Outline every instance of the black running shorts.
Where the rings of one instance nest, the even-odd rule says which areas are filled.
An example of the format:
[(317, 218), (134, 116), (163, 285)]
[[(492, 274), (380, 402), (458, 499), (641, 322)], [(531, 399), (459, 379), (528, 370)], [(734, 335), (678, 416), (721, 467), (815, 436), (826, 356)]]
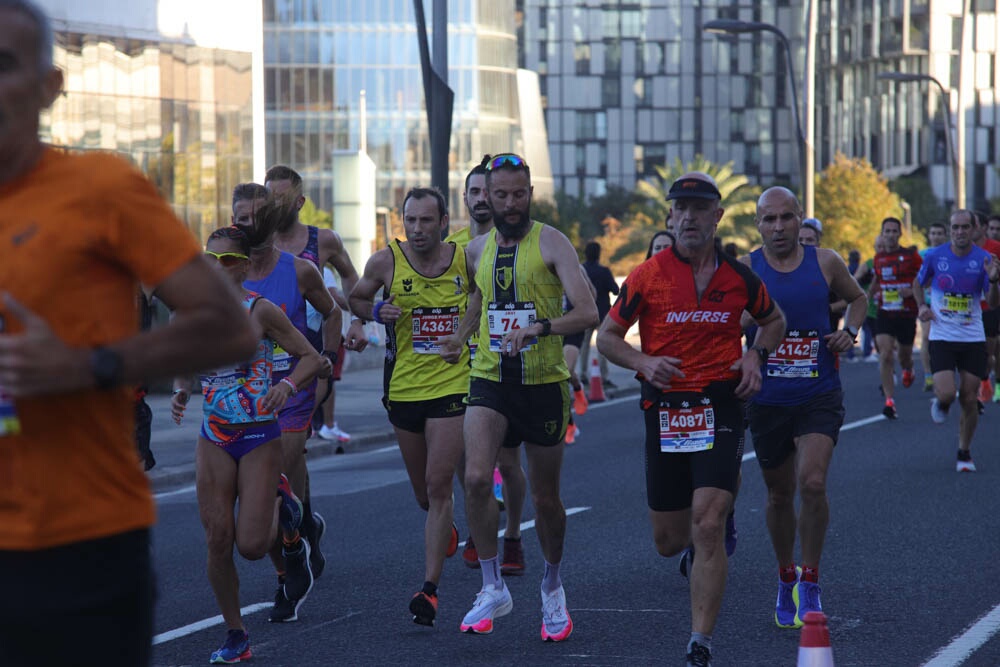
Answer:
[(900, 345), (912, 346), (915, 340), (916, 328), (916, 318), (912, 317), (896, 315), (892, 315), (880, 310), (876, 318), (874, 331), (876, 335), (889, 335), (896, 339)]
[(660, 431), (660, 408), (686, 401), (698, 401), (703, 394), (688, 392), (660, 393), (644, 382), (642, 406), (645, 423), (645, 458), (647, 501), (650, 509), (656, 511), (677, 511), (691, 508), (694, 489), (712, 487), (735, 492), (742, 461), (744, 441), (744, 404), (732, 394), (736, 383), (716, 383), (708, 387), (703, 393), (710, 398), (714, 413), (715, 429), (714, 443), (711, 449), (691, 453), (661, 452)]
[(465, 415), (466, 406), (464, 402), (465, 394), (454, 394), (438, 398), (421, 401), (393, 401), (383, 398), (383, 404), (387, 411), (390, 423), (398, 429), (415, 433), (423, 433), (427, 419), (458, 417)]
[(842, 390), (837, 390), (819, 394), (793, 406), (781, 406), (752, 403), (748, 406), (749, 427), (758, 462), (762, 469), (774, 469), (782, 465), (795, 451), (795, 439), (808, 434), (820, 434), (830, 437), (836, 445), (845, 415)]
[(988, 339), (1000, 335), (1000, 308), (983, 311), (982, 316), (985, 335)]
[(957, 370), (975, 375), (982, 380), (988, 378), (988, 358), (985, 341), (979, 342), (956, 342), (937, 340), (930, 340), (929, 345), (930, 364), (932, 373)]
[(501, 383), (472, 376), (467, 401), (468, 406), (482, 406), (500, 413), (508, 419), (508, 427), (503, 446), (510, 448), (517, 447), (522, 442), (544, 446), (554, 446), (560, 444), (564, 439), (570, 416), (570, 396), (567, 382), (561, 382), (533, 385), (524, 385), (513, 383)]

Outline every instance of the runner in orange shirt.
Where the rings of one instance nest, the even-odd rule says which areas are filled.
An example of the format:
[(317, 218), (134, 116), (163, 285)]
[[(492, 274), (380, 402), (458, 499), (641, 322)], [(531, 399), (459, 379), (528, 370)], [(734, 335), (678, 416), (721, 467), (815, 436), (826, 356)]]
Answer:
[[(149, 665), (152, 635), (153, 586), (149, 533), (156, 516), (148, 482), (137, 462), (133, 440), (135, 387), (148, 379), (240, 362), (255, 352), (256, 338), (235, 292), (200, 256), (201, 248), (142, 174), (118, 158), (105, 154), (70, 155), (44, 146), (38, 139), (39, 114), (53, 102), (62, 88), (62, 74), (52, 66), (52, 32), (45, 14), (25, 0), (0, 5), (0, 270), (0, 384), (12, 399), (16, 422), (6, 418), (0, 431), (0, 569), (8, 574), (0, 610), (0, 665), (95, 664), (131, 667)], [(141, 282), (176, 313), (167, 325), (141, 334), (134, 299)]]

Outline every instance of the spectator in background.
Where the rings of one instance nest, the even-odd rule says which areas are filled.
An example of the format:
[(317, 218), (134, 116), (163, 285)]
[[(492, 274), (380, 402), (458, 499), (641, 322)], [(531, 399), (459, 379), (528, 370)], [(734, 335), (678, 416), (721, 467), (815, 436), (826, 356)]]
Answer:
[[(604, 319), (611, 307), (609, 294), (619, 295), (619, 287), (608, 267), (599, 263), (601, 248), (597, 242), (592, 241), (585, 246), (585, 261), (583, 265), (585, 271), (597, 293), (596, 300), (600, 322)], [(581, 371), (580, 378), (588, 377), (589, 367), (589, 355), (591, 340), (596, 327), (584, 332), (583, 346), (580, 353)], [(614, 388), (615, 384), (609, 381), (607, 363), (604, 357), (600, 355), (600, 368), (602, 380), (605, 387)]]
[(646, 259), (650, 258), (661, 251), (672, 246), (675, 241), (674, 235), (668, 231), (659, 231), (651, 238), (647, 252)]

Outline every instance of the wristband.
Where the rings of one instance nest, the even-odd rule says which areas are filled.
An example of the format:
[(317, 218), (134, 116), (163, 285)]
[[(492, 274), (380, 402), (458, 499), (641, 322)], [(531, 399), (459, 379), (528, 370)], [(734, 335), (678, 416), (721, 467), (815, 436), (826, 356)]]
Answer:
[(298, 389), (294, 382), (287, 377), (279, 381), (285, 384), (291, 389), (291, 395), (293, 396), (298, 393)]
[(381, 309), (385, 304), (385, 301), (379, 300), (374, 306), (372, 313), (372, 317), (374, 321), (380, 324), (385, 324), (385, 322), (380, 318), (379, 313)]
[(546, 318), (542, 318), (535, 321), (536, 324), (542, 324), (542, 332), (538, 335), (541, 337), (548, 337), (551, 333), (551, 324), (550, 320)]

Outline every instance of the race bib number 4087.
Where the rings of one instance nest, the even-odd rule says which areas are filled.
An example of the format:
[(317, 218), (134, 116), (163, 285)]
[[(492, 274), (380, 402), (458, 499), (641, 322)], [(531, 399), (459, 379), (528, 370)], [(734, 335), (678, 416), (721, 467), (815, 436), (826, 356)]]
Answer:
[(685, 403), (678, 407), (661, 406), (659, 411), (660, 425), (660, 450), (666, 453), (686, 453), (709, 450), (714, 447), (714, 411), (708, 399), (703, 399), (702, 403), (692, 404)]

